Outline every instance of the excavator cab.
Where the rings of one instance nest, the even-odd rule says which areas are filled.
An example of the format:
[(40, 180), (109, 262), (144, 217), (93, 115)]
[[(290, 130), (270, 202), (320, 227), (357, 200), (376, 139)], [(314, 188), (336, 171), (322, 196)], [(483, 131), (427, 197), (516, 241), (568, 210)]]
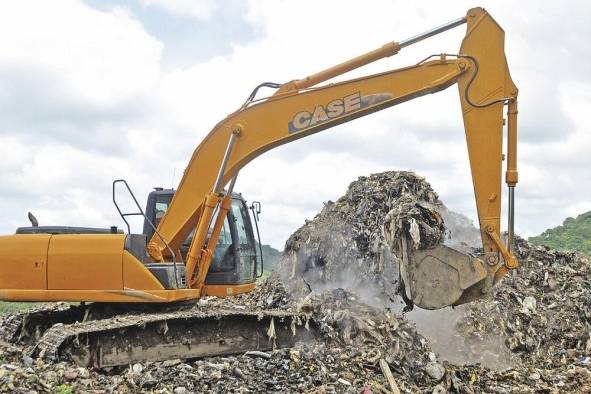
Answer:
[[(216, 245), (209, 270), (205, 281), (205, 285), (234, 285), (254, 282), (262, 268), (262, 261), (257, 254), (257, 242), (254, 235), (253, 227), (245, 200), (240, 193), (233, 193), (231, 208), (227, 214)], [(154, 234), (154, 229), (150, 223), (151, 221), (156, 228), (167, 210), (174, 194), (174, 189), (155, 188), (148, 196), (145, 212), (146, 216), (143, 227), (143, 233), (149, 240)], [(185, 240), (180, 248), (182, 260), (186, 261), (188, 251), (194, 235), (193, 230)]]

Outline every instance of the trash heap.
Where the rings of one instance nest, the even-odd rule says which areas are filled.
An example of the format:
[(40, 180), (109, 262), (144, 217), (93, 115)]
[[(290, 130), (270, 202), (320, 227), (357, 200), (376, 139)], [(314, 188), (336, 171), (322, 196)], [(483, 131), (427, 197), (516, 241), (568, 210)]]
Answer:
[(535, 246), (517, 237), (515, 251), (521, 266), (511, 273), (497, 286), (489, 299), (466, 305), (465, 313), (456, 326), (459, 333), (471, 347), (498, 337), (517, 359), (516, 370), (526, 367), (525, 375), (530, 385), (535, 385), (542, 389), (557, 389), (566, 392), (565, 379), (571, 374), (581, 374), (586, 384), (591, 385), (591, 265), (588, 258), (577, 253), (556, 251), (544, 246)]
[(464, 320), (458, 326), (467, 337), (475, 339), (493, 333), (504, 333), (506, 337), (506, 346), (526, 361), (539, 362), (550, 367), (576, 361), (584, 363), (591, 363), (591, 358), (582, 356), (591, 352), (591, 265), (586, 257), (573, 252), (559, 252), (543, 246), (535, 246), (522, 239), (517, 239), (516, 251), (520, 264), (519, 270), (513, 272), (495, 289), (490, 302), (470, 305)]
[(397, 241), (404, 234), (409, 236), (415, 249), (426, 249), (443, 242), (447, 233), (439, 210), (444, 208), (437, 195), (423, 177), (413, 173), (389, 171), (360, 178), (351, 183), (345, 194), (335, 202), (327, 202), (319, 214), (299, 229), (287, 240), (278, 271), (292, 294), (304, 295), (311, 291), (340, 287), (363, 289), (365, 298), (373, 302), (380, 299), (393, 300), (397, 299), (399, 275), (397, 259), (391, 252), (397, 248)]
[[(32, 391), (41, 392), (83, 392), (93, 390), (100, 392), (142, 392), (147, 391), (168, 393), (209, 392), (308, 392), (357, 393), (367, 388), (367, 392), (391, 392), (393, 386), (404, 392), (416, 392), (421, 387), (435, 386), (445, 375), (445, 367), (430, 350), (427, 341), (417, 333), (413, 325), (401, 316), (363, 303), (351, 292), (339, 288), (318, 294), (311, 294), (301, 299), (294, 299), (285, 294), (291, 303), (283, 308), (310, 315), (310, 324), (317, 324), (321, 333), (320, 340), (311, 340), (288, 349), (278, 349), (268, 352), (254, 351), (235, 356), (213, 357), (200, 360), (170, 360), (162, 362), (140, 363), (121, 368), (99, 371), (78, 367), (67, 362), (53, 363), (28, 357), (23, 347), (0, 342), (0, 392)], [(230, 306), (223, 299), (207, 298), (197, 303), (196, 308), (216, 308), (221, 305)], [(245, 295), (243, 301), (250, 307), (257, 302), (257, 295), (253, 293), (251, 303)], [(264, 283), (259, 291), (264, 294), (269, 283)]]
[[(425, 179), (409, 172), (388, 172), (360, 178), (351, 184), (345, 195), (336, 202), (328, 202), (320, 213), (288, 238), (284, 257), (273, 273), (251, 293), (229, 298), (203, 298), (194, 307), (204, 309), (231, 308), (250, 310), (280, 309), (307, 313), (320, 330), (321, 338), (291, 348), (196, 360), (171, 360), (96, 371), (63, 362), (52, 364), (23, 355), (23, 346), (0, 342), (0, 392), (90, 392), (103, 393), (120, 392), (189, 393), (193, 392), (248, 393), (268, 392), (341, 393), (532, 393), (589, 392), (591, 385), (591, 268), (588, 260), (580, 255), (531, 246), (524, 240), (517, 240), (517, 252), (521, 266), (500, 283), (489, 298), (449, 311), (457, 314), (457, 323), (451, 336), (461, 337), (467, 351), (480, 352), (482, 343), (496, 337), (495, 346), (513, 354), (515, 359), (507, 368), (491, 369), (478, 364), (449, 363), (433, 351), (428, 340), (418, 333), (413, 323), (399, 313), (388, 292), (398, 280), (395, 257), (389, 253), (394, 235), (403, 232), (411, 236), (418, 248), (449, 240), (450, 231), (456, 242), (467, 248), (478, 234), (462, 217), (447, 211)], [(14, 317), (4, 316), (3, 321), (14, 321)]]

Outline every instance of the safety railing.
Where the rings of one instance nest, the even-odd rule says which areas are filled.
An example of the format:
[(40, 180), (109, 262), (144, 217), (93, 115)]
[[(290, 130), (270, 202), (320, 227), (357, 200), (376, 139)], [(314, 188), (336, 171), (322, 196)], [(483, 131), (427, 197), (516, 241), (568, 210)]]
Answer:
[[(142, 209), (138, 201), (126, 180), (122, 179), (113, 180), (112, 189), (112, 199), (115, 206), (122, 219), (125, 223), (129, 234), (131, 234), (130, 225), (126, 217), (131, 216), (142, 216), (146, 222), (147, 222), (167, 248), (172, 258), (176, 287), (179, 288), (178, 272), (177, 268), (176, 255), (165, 239), (161, 236), (153, 222), (149, 219)], [(117, 202), (116, 193), (117, 187), (116, 189), (117, 184), (123, 184), (127, 190), (139, 212), (128, 212), (124, 213)]]

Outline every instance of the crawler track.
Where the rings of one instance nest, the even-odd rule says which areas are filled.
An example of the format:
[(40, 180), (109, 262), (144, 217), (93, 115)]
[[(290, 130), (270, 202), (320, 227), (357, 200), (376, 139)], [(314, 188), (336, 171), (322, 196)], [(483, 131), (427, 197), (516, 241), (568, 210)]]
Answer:
[[(11, 327), (13, 339), (29, 341), (31, 355), (55, 362), (65, 360), (72, 361), (79, 365), (102, 368), (146, 361), (160, 361), (168, 359), (182, 359), (241, 353), (251, 350), (269, 350), (275, 348), (290, 347), (300, 341), (311, 341), (318, 337), (317, 325), (307, 315), (283, 310), (269, 310), (252, 312), (235, 309), (201, 309), (197, 307), (183, 307), (178, 310), (152, 313), (132, 312), (120, 314), (114, 309), (101, 307), (94, 315), (103, 317), (96, 320), (84, 320), (93, 314), (88, 312), (90, 306), (76, 306), (68, 309), (40, 310), (15, 319), (14, 325), (22, 324), (20, 329)], [(54, 321), (59, 317), (79, 321), (66, 324)], [(37, 331), (37, 337), (30, 335), (30, 331)], [(44, 323), (36, 326), (33, 322)]]

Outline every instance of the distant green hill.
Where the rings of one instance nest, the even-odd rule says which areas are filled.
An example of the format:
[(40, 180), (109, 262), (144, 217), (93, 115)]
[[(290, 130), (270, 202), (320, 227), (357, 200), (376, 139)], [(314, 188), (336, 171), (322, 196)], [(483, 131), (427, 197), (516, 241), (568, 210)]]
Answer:
[[(262, 247), (262, 251), (265, 271), (270, 271), (279, 260), (281, 256), (281, 251), (278, 250), (269, 245), (263, 244)], [(258, 246), (258, 242), (257, 244), (257, 255), (259, 262), (260, 260)]]
[(575, 218), (570, 217), (565, 220), (562, 225), (547, 230), (538, 236), (530, 237), (529, 241), (537, 245), (545, 245), (557, 250), (569, 250), (578, 251), (591, 256), (591, 210), (589, 212), (582, 214)]

